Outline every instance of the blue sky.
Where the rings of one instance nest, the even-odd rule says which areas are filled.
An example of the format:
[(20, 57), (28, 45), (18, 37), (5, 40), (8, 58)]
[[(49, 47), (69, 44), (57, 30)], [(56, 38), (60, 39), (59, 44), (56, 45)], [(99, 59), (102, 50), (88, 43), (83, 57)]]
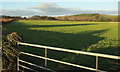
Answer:
[[(2, 2), (2, 9), (5, 14), (6, 12), (6, 15), (17, 15), (17, 13), (17, 12), (22, 11), (20, 12), (25, 11), (25, 13), (29, 12), (31, 13), (27, 15), (31, 15), (35, 14), (46, 15), (56, 15), (54, 16), (61, 15), (67, 15), (67, 11), (69, 16), (69, 14), (87, 13), (92, 13), (96, 12), (94, 13), (110, 14), (118, 14), (116, 13), (118, 9), (118, 2), (50, 2), (52, 3), (48, 2), (50, 3), (44, 2)], [(16, 13), (9, 13), (7, 12), (12, 12), (15, 11)], [(55, 13), (51, 13), (55, 11), (57, 13), (53, 14)], [(23, 13), (19, 15), (26, 15), (24, 14)], [(60, 12), (61, 10), (61, 14)]]
[(120, 0), (0, 0), (3, 2), (118, 2)]
[[(78, 8), (86, 10), (99, 10), (97, 9), (104, 10), (117, 10), (118, 8), (118, 2), (55, 2), (58, 6), (65, 7)], [(25, 9), (27, 7), (32, 6), (36, 6), (40, 4), (40, 2), (3, 2), (2, 4), (2, 8), (5, 9), (19, 9), (17, 8), (21, 9)]]

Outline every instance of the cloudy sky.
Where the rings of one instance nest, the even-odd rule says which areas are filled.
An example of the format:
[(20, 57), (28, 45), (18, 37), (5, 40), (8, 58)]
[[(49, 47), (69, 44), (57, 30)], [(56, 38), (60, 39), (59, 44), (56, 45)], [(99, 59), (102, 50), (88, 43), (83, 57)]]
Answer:
[(77, 14), (86, 13), (97, 13), (106, 14), (113, 15), (117, 15), (118, 11), (118, 2), (2, 2), (2, 8), (0, 11), (1, 12), (2, 10), (2, 14), (4, 15), (19, 16), (25, 16), (40, 15), (56, 16), (69, 15)]

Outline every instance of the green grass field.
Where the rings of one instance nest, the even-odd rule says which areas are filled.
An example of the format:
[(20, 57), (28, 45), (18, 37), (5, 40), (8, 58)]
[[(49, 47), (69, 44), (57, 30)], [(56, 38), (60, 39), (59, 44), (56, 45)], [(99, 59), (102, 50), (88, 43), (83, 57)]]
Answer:
[[(29, 43), (38, 44), (50, 46), (63, 48), (77, 50), (83, 51), (87, 51), (101, 53), (114, 55), (118, 55), (118, 23), (116, 22), (89, 22), (71, 21), (53, 21), (27, 20), (21, 20), (12, 22), (9, 24), (4, 25), (8, 30), (10, 32), (17, 32), (19, 36), (21, 36), (23, 40), (22, 42), (27, 42)], [(95, 57), (88, 56), (76, 54), (71, 54), (62, 52), (58, 52), (49, 50), (48, 53), (48, 57), (53, 58), (64, 61), (66, 61), (74, 63), (92, 67), (95, 67)], [(20, 46), (21, 51), (29, 52), (35, 54), (44, 56), (44, 49), (35, 48), (23, 46)], [(112, 68), (117, 68), (116, 65), (109, 64), (108, 62), (112, 61), (108, 59), (101, 58), (99, 61), (100, 63), (99, 65), (101, 70), (105, 68), (109, 70)], [(53, 68), (60, 69), (73, 69), (71, 68), (61, 64), (57, 64), (52, 62), (49, 62), (48, 65), (49, 68)], [(41, 60), (42, 61), (38, 61), (38, 59), (30, 57), (27, 60), (35, 63), (44, 66), (44, 62)], [(58, 67), (56, 68), (56, 64)], [(52, 64), (52, 67), (51, 66)]]

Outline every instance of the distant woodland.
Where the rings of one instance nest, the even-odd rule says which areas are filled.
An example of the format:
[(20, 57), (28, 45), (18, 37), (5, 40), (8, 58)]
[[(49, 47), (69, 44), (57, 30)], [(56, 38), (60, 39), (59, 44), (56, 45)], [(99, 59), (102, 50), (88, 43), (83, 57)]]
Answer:
[(15, 19), (19, 20), (17, 19), (28, 20), (54, 20), (67, 21), (88, 21), (101, 22), (109, 22), (110, 21), (115, 22), (119, 21), (119, 17), (118, 19), (119, 16), (115, 15), (111, 15), (97, 14), (78, 14), (76, 15), (63, 16), (53, 17), (49, 16), (45, 16), (35, 15), (30, 17), (26, 17), (14, 16), (2, 16), (2, 19)]

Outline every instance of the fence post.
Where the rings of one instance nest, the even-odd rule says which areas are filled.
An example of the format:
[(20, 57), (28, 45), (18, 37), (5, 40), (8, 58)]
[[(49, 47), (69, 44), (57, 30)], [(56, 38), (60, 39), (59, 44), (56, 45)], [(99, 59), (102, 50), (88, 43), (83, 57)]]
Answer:
[(96, 56), (96, 72), (98, 72), (98, 56)]
[(19, 72), (19, 57), (17, 57), (17, 72)]
[(47, 48), (45, 48), (45, 67), (47, 67)]
[[(19, 72), (19, 54), (17, 54), (17, 72)], [(17, 42), (17, 47), (19, 51), (19, 42)]]

